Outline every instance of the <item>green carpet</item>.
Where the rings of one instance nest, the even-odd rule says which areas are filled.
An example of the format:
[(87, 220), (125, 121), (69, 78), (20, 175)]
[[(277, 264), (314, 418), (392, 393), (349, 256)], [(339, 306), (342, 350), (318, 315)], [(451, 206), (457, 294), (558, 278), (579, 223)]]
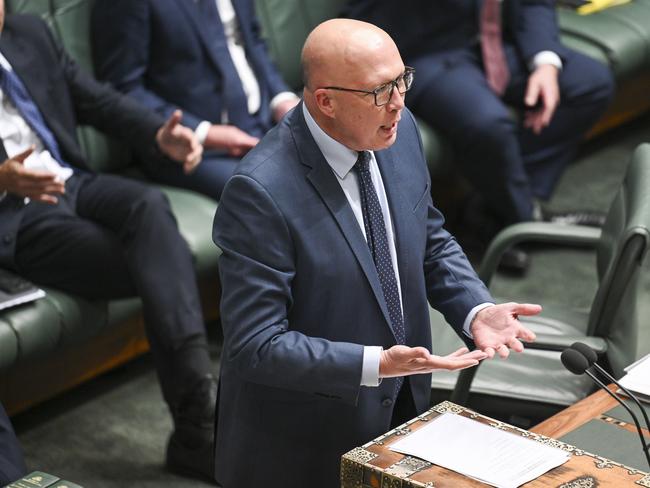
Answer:
[[(80, 484), (86, 488), (149, 488), (172, 487), (185, 488), (211, 486), (205, 483), (173, 476), (162, 468), (166, 440), (171, 428), (171, 422), (160, 393), (150, 359), (146, 356), (13, 418), (20, 441), (24, 448), (29, 468), (46, 471)], [(650, 140), (650, 116), (633, 124), (610, 133), (586, 145), (575, 163), (566, 171), (549, 206), (554, 209), (606, 209), (621, 179), (632, 151), (637, 144)], [(550, 302), (588, 308), (595, 289), (593, 254), (578, 249), (556, 250), (532, 248), (532, 265), (526, 280), (500, 274), (492, 285), (495, 295), (544, 304)], [(213, 355), (216, 372), (220, 349), (213, 343)]]

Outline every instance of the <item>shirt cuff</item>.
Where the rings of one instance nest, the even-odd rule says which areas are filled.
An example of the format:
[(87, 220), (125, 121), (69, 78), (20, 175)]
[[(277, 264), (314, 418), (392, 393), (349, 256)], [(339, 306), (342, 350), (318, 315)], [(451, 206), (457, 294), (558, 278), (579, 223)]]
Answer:
[(472, 308), (466, 317), (463, 326), (463, 332), (468, 338), (474, 339), (470, 329), (472, 323), (476, 315), (482, 310), (486, 308), (494, 305), (494, 303), (488, 302), (484, 302)]
[(201, 121), (195, 129), (194, 133), (197, 138), (199, 143), (203, 145), (208, 133), (211, 126), (211, 122), (207, 121)]
[(363, 360), (362, 367), (361, 386), (376, 387), (381, 383), (381, 379), (379, 377), (379, 368), (381, 353), (383, 348), (379, 346), (364, 346)]
[(555, 52), (549, 51), (541, 51), (534, 56), (530, 64), (531, 72), (543, 65), (550, 64), (561, 70), (563, 66), (561, 59)]
[(290, 100), (296, 100), (300, 98), (294, 93), (289, 91), (284, 91), (286, 92), (281, 92), (274, 96), (270, 102), (270, 107), (273, 112), (276, 109), (278, 105), (285, 101)]

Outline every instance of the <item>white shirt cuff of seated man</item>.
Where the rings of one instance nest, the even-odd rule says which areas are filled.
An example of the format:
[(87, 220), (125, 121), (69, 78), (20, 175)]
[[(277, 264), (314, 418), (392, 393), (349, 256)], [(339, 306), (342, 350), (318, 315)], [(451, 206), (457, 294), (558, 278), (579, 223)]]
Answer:
[(286, 92), (281, 92), (271, 99), (270, 106), (271, 110), (273, 111), (282, 103), (288, 100), (293, 100), (297, 101), (299, 98), (295, 93), (288, 91), (284, 91)]
[(532, 72), (533, 71), (541, 66), (549, 64), (555, 66), (558, 70), (562, 70), (563, 64), (561, 59), (557, 53), (550, 51), (541, 51), (534, 56), (529, 66)]
[(199, 143), (203, 145), (212, 124), (210, 121), (201, 121), (198, 125), (194, 131), (194, 133)]

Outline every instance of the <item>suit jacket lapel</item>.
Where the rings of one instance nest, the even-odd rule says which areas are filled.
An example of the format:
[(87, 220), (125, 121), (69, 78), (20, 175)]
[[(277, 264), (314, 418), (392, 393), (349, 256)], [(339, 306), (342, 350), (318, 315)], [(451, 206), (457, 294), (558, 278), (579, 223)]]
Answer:
[(368, 280), (390, 330), (390, 318), (375, 266), (362, 232), (344, 193), (333, 172), (317, 146), (306, 125), (302, 111), (302, 104), (293, 111), (290, 124), (295, 143), (302, 163), (310, 169), (307, 174), (307, 178), (314, 187), (335, 219), (343, 235), (354, 254)]
[(403, 178), (397, 168), (401, 166), (399, 163), (399, 157), (396, 153), (394, 146), (385, 150), (375, 152), (375, 156), (380, 170), (390, 209), (392, 223), (395, 231), (396, 249), (399, 276), (401, 287), (403, 308), (406, 301), (405, 296), (407, 288), (409, 248), (405, 236), (409, 233), (405, 231), (405, 227), (410, 220), (409, 217), (410, 213), (409, 206), (404, 196), (408, 191), (403, 182)]
[[(211, 61), (212, 61), (219, 71), (222, 71), (219, 60), (219, 57), (214, 47), (214, 43), (218, 42), (217, 38), (206, 31), (205, 24), (205, 20), (201, 18), (198, 6), (195, 1), (189, 0), (176, 0), (179, 5), (186, 15), (195, 26), (198, 35), (205, 47)], [(218, 30), (223, 30), (223, 25), (219, 22), (213, 27)]]

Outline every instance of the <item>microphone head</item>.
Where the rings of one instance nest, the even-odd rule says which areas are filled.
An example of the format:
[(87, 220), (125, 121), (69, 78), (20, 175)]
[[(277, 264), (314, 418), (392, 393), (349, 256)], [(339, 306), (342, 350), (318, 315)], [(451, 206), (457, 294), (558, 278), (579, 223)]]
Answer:
[(580, 342), (575, 342), (569, 347), (575, 350), (582, 354), (587, 360), (589, 365), (590, 366), (597, 362), (598, 357), (596, 352), (592, 348), (585, 344)]
[(561, 360), (564, 367), (574, 374), (579, 375), (584, 374), (587, 368), (590, 366), (588, 360), (581, 353), (576, 350), (571, 348), (566, 348), (561, 354)]

